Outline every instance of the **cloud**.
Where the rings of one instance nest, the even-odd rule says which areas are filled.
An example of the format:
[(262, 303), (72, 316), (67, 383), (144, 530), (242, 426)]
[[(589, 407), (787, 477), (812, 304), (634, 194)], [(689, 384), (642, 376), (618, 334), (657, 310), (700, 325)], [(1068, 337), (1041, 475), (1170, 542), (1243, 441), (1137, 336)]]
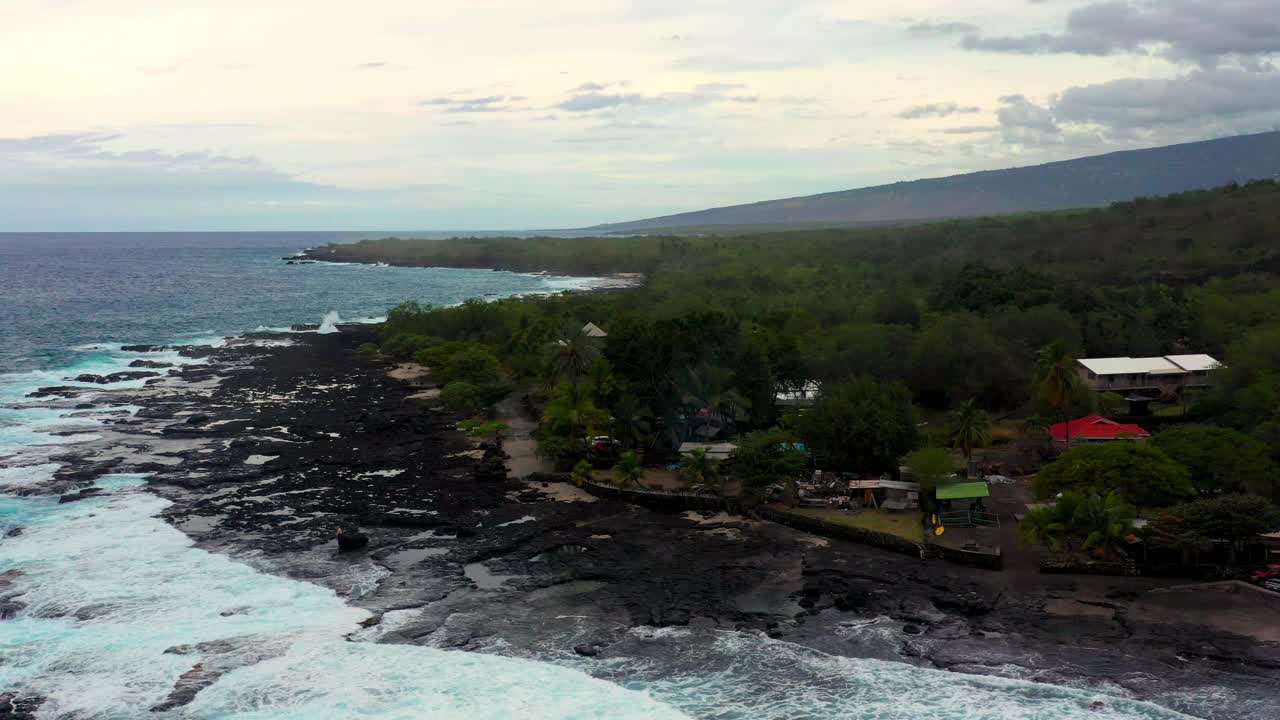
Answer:
[(554, 108), (575, 113), (591, 112), (612, 108), (627, 106), (655, 106), (672, 108), (691, 107), (723, 102), (732, 103), (754, 103), (758, 101), (757, 96), (739, 95), (730, 95), (731, 91), (744, 88), (744, 85), (727, 83), (706, 83), (696, 86), (692, 92), (677, 92), (649, 95), (638, 93), (610, 93), (590, 92), (577, 94), (557, 104)]
[(1280, 71), (1252, 72), (1226, 68), (1196, 70), (1178, 77), (1163, 79), (1132, 78), (1067, 89), (1055, 103), (1054, 114), (1060, 122), (1092, 123), (1113, 128), (1128, 128), (1193, 124), (1251, 115), (1280, 112)]
[(625, 105), (640, 104), (646, 101), (646, 97), (638, 93), (616, 94), (607, 94), (595, 92), (590, 92), (576, 95), (556, 105), (558, 109), (570, 112), (587, 112)]
[(704, 55), (684, 57), (672, 62), (669, 67), (673, 70), (719, 73), (765, 72), (785, 70), (818, 65), (819, 61), (814, 58), (808, 57), (778, 58)]
[(442, 107), (446, 113), (493, 113), (510, 111), (515, 109), (503, 103), (517, 102), (526, 100), (526, 96), (516, 96), (494, 95), (492, 96), (463, 98), (441, 97), (433, 98), (419, 102), (419, 106), (431, 106)]
[(1280, 53), (1280, 13), (1276, 12), (1275, 0), (1129, 0), (1091, 3), (1071, 10), (1062, 33), (988, 37), (973, 32), (962, 40), (962, 47), (970, 50), (1024, 54), (1044, 54), (1059, 53), (1100, 56), (1122, 53), (1148, 54), (1157, 53), (1178, 61), (1192, 61), (1208, 67), (1226, 58), (1254, 58)]
[(977, 34), (981, 28), (971, 23), (957, 22), (933, 23), (929, 22), (917, 22), (905, 28), (908, 34), (919, 36), (943, 36), (965, 34)]
[(1036, 145), (1059, 142), (1061, 132), (1051, 110), (1036, 104), (1022, 95), (1013, 95), (1000, 98), (1000, 107), (997, 112), (1002, 136), (1006, 143), (1014, 145)]
[(1000, 130), (1002, 126), (996, 125), (986, 125), (982, 126), (963, 126), (933, 129), (931, 132), (954, 135), (978, 134), (995, 132)]
[(385, 61), (377, 61), (373, 62), (368, 62), (357, 64), (353, 69), (360, 70), (370, 70), (379, 69), (387, 66), (389, 63)]
[(974, 106), (963, 106), (953, 102), (935, 103), (912, 106), (898, 113), (897, 117), (903, 119), (918, 119), (938, 117), (946, 117), (958, 114), (971, 114), (981, 112), (981, 108)]
[(1173, 78), (1129, 78), (1070, 88), (1041, 105), (1021, 95), (1003, 97), (998, 114), (1000, 135), (1006, 144), (1021, 146), (1067, 146), (1091, 153), (1099, 150), (1099, 145), (1159, 145), (1277, 129), (1280, 115), (1280, 71), (1254, 73), (1231, 68), (1198, 69)]
[(608, 88), (609, 84), (590, 82), (586, 82), (574, 88), (574, 92), (595, 92), (602, 91)]

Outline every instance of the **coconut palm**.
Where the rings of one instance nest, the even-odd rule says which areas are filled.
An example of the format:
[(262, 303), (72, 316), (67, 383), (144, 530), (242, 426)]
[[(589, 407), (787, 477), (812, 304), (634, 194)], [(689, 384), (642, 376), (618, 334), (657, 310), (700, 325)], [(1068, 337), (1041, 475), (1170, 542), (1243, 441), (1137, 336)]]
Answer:
[(586, 459), (579, 461), (574, 467), (571, 474), (571, 478), (574, 484), (580, 487), (594, 480), (594, 474), (592, 466)]
[(991, 421), (989, 415), (983, 410), (977, 406), (975, 399), (969, 399), (952, 412), (951, 439), (953, 447), (960, 449), (965, 457), (967, 463), (971, 463), (974, 449), (985, 445), (991, 441)]
[(551, 434), (568, 439), (570, 450), (579, 451), (585, 443), (588, 436), (594, 433), (594, 429), (605, 420), (604, 413), (595, 406), (589, 394), (584, 387), (566, 382), (560, 385), (555, 395), (547, 404), (543, 419), (543, 429)]
[(685, 456), (685, 464), (681, 471), (681, 475), (687, 482), (692, 492), (722, 495), (724, 487), (724, 479), (720, 471), (719, 462), (713, 458), (709, 458), (705, 449), (698, 448)]
[(613, 469), (615, 483), (620, 487), (641, 487), (640, 481), (643, 476), (643, 468), (638, 454), (633, 451), (626, 451), (621, 457), (619, 462)]
[(733, 387), (733, 376), (731, 371), (721, 368), (707, 365), (687, 369), (683, 399), (685, 406), (695, 411), (705, 410), (722, 423), (726, 420), (738, 421), (747, 418), (751, 405), (750, 401)]
[(1060, 551), (1067, 536), (1068, 530), (1067, 524), (1059, 516), (1054, 507), (1043, 507), (1028, 512), (1017, 525), (1021, 542), (1025, 545), (1037, 545), (1044, 546), (1055, 552)]
[(612, 429), (614, 437), (630, 450), (639, 446), (651, 430), (649, 415), (635, 396), (627, 395), (619, 399), (612, 410)]
[(1127, 538), (1132, 534), (1134, 510), (1124, 502), (1120, 495), (1113, 491), (1104, 497), (1096, 494), (1084, 498), (1077, 508), (1071, 524), (1074, 532), (1084, 538), (1083, 549), (1105, 559), (1114, 559), (1120, 556), (1128, 543)]
[(551, 370), (555, 379), (566, 380), (575, 385), (589, 373), (596, 361), (601, 355), (600, 338), (593, 337), (581, 329), (567, 328), (561, 337), (551, 344)]
[(1071, 410), (1076, 391), (1080, 383), (1080, 379), (1075, 369), (1076, 362), (1063, 340), (1056, 340), (1040, 350), (1038, 357), (1038, 387), (1041, 398), (1057, 412), (1058, 416), (1066, 425), (1066, 446), (1070, 448), (1070, 430), (1069, 426)]

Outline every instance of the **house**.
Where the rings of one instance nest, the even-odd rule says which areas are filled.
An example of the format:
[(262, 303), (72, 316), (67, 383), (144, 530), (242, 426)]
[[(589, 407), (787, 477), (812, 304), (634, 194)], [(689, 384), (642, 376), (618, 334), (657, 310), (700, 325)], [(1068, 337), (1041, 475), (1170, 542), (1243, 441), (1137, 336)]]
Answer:
[(1069, 438), (1072, 443), (1094, 443), (1118, 440), (1142, 440), (1150, 437), (1150, 433), (1136, 424), (1125, 424), (1116, 422), (1095, 414), (1062, 423), (1057, 423), (1048, 428), (1055, 443), (1064, 444)]
[(1221, 363), (1211, 356), (1203, 354), (1192, 354), (1140, 358), (1122, 357), (1081, 359), (1077, 361), (1077, 372), (1086, 386), (1098, 392), (1124, 392), (1157, 394), (1165, 398), (1178, 397), (1184, 388), (1210, 385), (1212, 372), (1222, 367)]
[(581, 334), (594, 338), (605, 338), (608, 336), (606, 332), (591, 322), (587, 322), (581, 329)]

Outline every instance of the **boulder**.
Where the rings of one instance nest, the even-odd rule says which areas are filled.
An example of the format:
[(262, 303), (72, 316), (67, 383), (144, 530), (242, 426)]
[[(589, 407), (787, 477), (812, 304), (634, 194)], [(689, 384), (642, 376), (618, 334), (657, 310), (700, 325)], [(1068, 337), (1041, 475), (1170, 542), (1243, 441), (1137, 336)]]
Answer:
[(349, 552), (358, 550), (367, 546), (369, 541), (367, 536), (354, 529), (339, 528), (336, 532), (336, 537), (340, 552)]
[(55, 396), (67, 398), (76, 398), (84, 392), (83, 388), (68, 386), (53, 386), (39, 388), (26, 396), (30, 398), (41, 398)]
[(210, 416), (203, 414), (195, 414), (187, 418), (186, 423), (189, 425), (199, 425), (204, 424), (210, 421)]
[(144, 371), (122, 371), (107, 375), (83, 374), (75, 377), (73, 381), (82, 383), (105, 384), (142, 379), (146, 378), (157, 377), (159, 373)]
[(24, 694), (12, 691), (0, 693), (0, 717), (9, 720), (31, 720), (36, 717), (36, 713), (45, 701), (44, 697), (36, 695)]
[(0, 601), (0, 620), (6, 621), (14, 619), (21, 610), (25, 608), (25, 604), (10, 600)]
[(214, 683), (223, 673), (218, 670), (208, 668), (204, 663), (198, 663), (181, 675), (176, 682), (173, 689), (165, 701), (152, 707), (151, 712), (163, 712), (187, 705), (192, 702), (200, 691)]
[(59, 504), (74, 502), (90, 498), (102, 493), (105, 489), (98, 487), (91, 487), (80, 491), (60, 496), (59, 500)]
[(134, 368), (142, 368), (159, 369), (170, 368), (175, 365), (171, 363), (139, 359), (134, 361), (129, 364), (129, 367)]
[(588, 657), (595, 657), (600, 653), (599, 648), (589, 644), (580, 644), (573, 647), (575, 653), (581, 656)]
[(133, 345), (126, 345), (121, 347), (121, 350), (125, 352), (159, 352), (167, 349), (167, 347), (162, 345), (140, 344)]

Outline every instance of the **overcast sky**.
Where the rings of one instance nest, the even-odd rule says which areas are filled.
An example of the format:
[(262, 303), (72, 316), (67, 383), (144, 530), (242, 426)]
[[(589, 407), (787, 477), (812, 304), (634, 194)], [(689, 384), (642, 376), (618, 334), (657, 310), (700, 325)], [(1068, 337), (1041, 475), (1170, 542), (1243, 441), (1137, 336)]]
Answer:
[(241, 229), (507, 229), (574, 226), (1272, 129), (1280, 126), (1280, 16), (1276, 0), (973, 0), (111, 0), (1, 0), (0, 5), (0, 230)]

